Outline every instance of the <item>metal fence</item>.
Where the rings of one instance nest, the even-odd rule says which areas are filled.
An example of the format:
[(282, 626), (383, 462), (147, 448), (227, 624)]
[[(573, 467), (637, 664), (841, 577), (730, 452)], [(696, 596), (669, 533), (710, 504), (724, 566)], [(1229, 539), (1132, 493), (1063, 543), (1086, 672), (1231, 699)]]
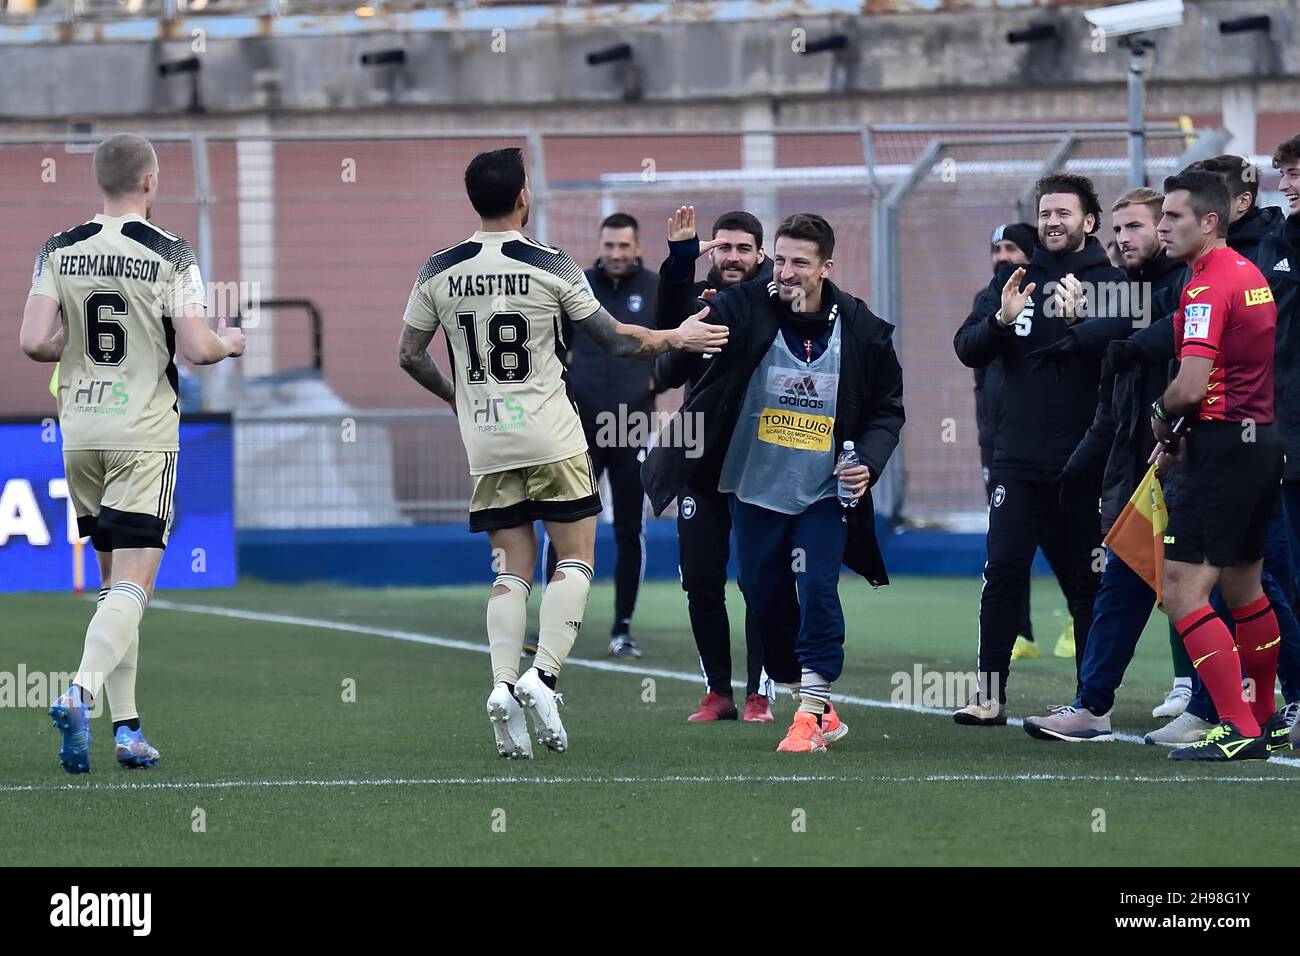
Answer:
[[(396, 343), (410, 286), (429, 252), (457, 242), (478, 227), (461, 187), (464, 166), (476, 152), (508, 145), (525, 146), (536, 208), (528, 231), (590, 263), (595, 258), (599, 220), (617, 208), (639, 218), (645, 267), (655, 269), (665, 252), (666, 218), (682, 202), (696, 205), (705, 231), (717, 213), (748, 208), (772, 231), (780, 218), (798, 210), (824, 213), (837, 231), (834, 280), (897, 325), (909, 420), (902, 446), (878, 494), (878, 506), (916, 522), (978, 521), (983, 509), (970, 373), (954, 357), (950, 339), (989, 277), (988, 236), (993, 225), (1024, 217), (1035, 179), (1058, 167), (1091, 175), (1105, 204), (1126, 187), (1126, 139), (1117, 124), (1013, 126), (970, 125), (758, 130), (724, 134), (565, 133), (507, 130), (441, 136), (382, 134), (177, 135), (157, 137), (163, 187), (154, 219), (192, 241), (209, 285), (212, 314), (244, 316), (251, 342), (246, 358), (186, 375), (182, 400), (191, 408), (235, 411), (238, 449), (238, 520), (242, 526), (337, 526), (458, 520), (465, 514), (469, 483), (454, 420), (396, 367)], [(0, 266), (0, 298), (17, 303), (27, 291), (32, 258), (46, 238), (98, 211), (88, 144), (70, 137), (35, 140), (0, 137), (0, 212), (7, 226)], [(11, 348), (0, 350), (0, 414), (50, 414), (48, 373)], [(1149, 129), (1149, 174), (1153, 180), (1223, 143), (1219, 136), (1164, 127)], [(445, 346), (439, 336), (434, 357), (446, 368)]]

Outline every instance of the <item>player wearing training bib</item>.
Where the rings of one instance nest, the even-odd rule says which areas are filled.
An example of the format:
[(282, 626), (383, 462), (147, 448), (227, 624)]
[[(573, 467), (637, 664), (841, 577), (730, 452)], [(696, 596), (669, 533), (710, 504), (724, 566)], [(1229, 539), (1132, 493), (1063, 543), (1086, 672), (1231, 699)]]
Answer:
[[(1167, 179), (1159, 233), (1169, 256), (1183, 259), (1193, 269), (1173, 321), (1179, 373), (1152, 407), (1152, 426), (1159, 444), (1153, 454), (1160, 468), (1181, 467), (1182, 483), (1164, 535), (1164, 606), (1212, 698), (1221, 722), (1198, 742), (1169, 754), (1175, 760), (1267, 759), (1270, 747), (1284, 745), (1289, 729), (1273, 705), (1280, 637), (1276, 617), (1260, 581), (1269, 522), (1277, 500), (1283, 465), (1282, 445), (1274, 423), (1273, 375), (1276, 311), (1268, 283), (1253, 264), (1225, 245), (1230, 197), (1221, 176), (1194, 170)], [(1210, 592), (1217, 584), (1234, 618), (1236, 639), (1209, 603)], [(1243, 670), (1255, 693), (1242, 692)]]
[(67, 482), (80, 533), (91, 538), (101, 573), (100, 603), (86, 633), (81, 665), (71, 687), (49, 711), (63, 737), (60, 759), (68, 773), (89, 772), (89, 707), (104, 688), (112, 711), (116, 757), (121, 765), (134, 768), (156, 765), (159, 754), (142, 735), (134, 697), (139, 623), (149, 600), (170, 528), (179, 446), (176, 346), (191, 364), (211, 364), (243, 353), (245, 336), (237, 329), (207, 329), (204, 284), (187, 241), (148, 222), (158, 187), (158, 162), (150, 143), (141, 137), (125, 134), (106, 139), (94, 152), (94, 173), (104, 197), (104, 213), (49, 239), (38, 253), (20, 335), (22, 348), (34, 361), (61, 362), (58, 391), (60, 425)]
[[(726, 341), (726, 330), (692, 318), (673, 330), (657, 331), (616, 322), (596, 301), (582, 270), (569, 254), (524, 237), (531, 199), (520, 149), (504, 149), (477, 155), (465, 171), (466, 190), (483, 224), (468, 240), (430, 256), (417, 278), (405, 312), (399, 363), (421, 386), (454, 406), (475, 484), (470, 501), (470, 530), (488, 532), (497, 573), (486, 613), (494, 686), (486, 704), (499, 754), (510, 759), (533, 756), (523, 712), (530, 709), (539, 740), (556, 753), (567, 749), (568, 737), (558, 713), (557, 676), (581, 626), (593, 567), (595, 524), (601, 506), (580, 421), (566, 390), (561, 327), (564, 317), (581, 324), (594, 341), (613, 355), (653, 356), (671, 349), (716, 353)], [(539, 644), (534, 665), (521, 677), (518, 673), (536, 553), (535, 520), (542, 520), (558, 554), (557, 566), (541, 602)], [(443, 376), (426, 351), (439, 327), (448, 338), (452, 380)]]
[[(734, 284), (711, 298), (700, 312), (732, 330), (732, 339), (697, 382), (648, 455), (642, 474), (656, 514), (691, 487), (714, 488), (728, 496), (742, 591), (762, 635), (765, 669), (796, 699), (797, 711), (777, 751), (816, 753), (848, 732), (831, 703), (831, 687), (843, 668), (845, 621), (838, 593), (842, 563), (877, 585), (889, 583), (875, 534), (870, 486), (875, 484), (897, 444), (904, 418), (901, 369), (892, 343), (893, 326), (873, 314), (866, 304), (832, 284), (834, 233), (824, 217), (800, 213), (786, 218), (776, 231), (772, 276)], [(691, 419), (703, 425), (689, 454), (681, 425)], [(841, 465), (837, 459), (848, 440), (855, 444), (859, 465)]]

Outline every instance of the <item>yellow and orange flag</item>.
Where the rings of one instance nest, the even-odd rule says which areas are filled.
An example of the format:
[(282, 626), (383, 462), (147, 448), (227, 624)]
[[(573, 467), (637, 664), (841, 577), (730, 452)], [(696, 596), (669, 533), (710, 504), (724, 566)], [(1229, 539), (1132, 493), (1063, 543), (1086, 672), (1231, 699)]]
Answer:
[(1161, 582), (1164, 550), (1164, 534), (1168, 521), (1168, 515), (1161, 486), (1153, 463), (1103, 541), (1122, 561), (1151, 587), (1156, 594), (1157, 606), (1162, 602)]

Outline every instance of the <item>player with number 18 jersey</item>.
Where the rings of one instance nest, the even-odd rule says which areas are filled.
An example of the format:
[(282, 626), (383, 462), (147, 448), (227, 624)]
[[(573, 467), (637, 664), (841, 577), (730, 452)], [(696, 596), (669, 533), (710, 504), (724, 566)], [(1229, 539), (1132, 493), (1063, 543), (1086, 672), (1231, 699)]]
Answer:
[(470, 507), (470, 530), (488, 531), (537, 519), (571, 521), (601, 511), (577, 409), (568, 395), (563, 364), (562, 318), (582, 322), (600, 309), (580, 266), (565, 252), (540, 244), (516, 231), (478, 232), (463, 242), (433, 255), (421, 270), (405, 311), (404, 324), (429, 333), (443, 326), (450, 346), (459, 426), (475, 485)]

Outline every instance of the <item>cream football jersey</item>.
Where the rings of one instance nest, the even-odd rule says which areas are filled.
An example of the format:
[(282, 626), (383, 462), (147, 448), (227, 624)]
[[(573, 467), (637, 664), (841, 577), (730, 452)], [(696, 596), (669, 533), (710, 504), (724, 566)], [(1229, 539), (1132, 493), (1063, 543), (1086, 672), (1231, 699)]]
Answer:
[(205, 305), (206, 296), (200, 273), (188, 243), (134, 214), (112, 217), (102, 215), (49, 239), (37, 256), (30, 295), (43, 295), (60, 302), (64, 326), (64, 344), (58, 375), (59, 414), (64, 450), (178, 451), (179, 434), (177, 371), (173, 361), (175, 338), (172, 317), (189, 304)]
[(445, 330), (450, 346), (458, 421), (473, 476), (565, 460), (586, 451), (587, 445), (575, 407), (567, 393), (563, 362), (562, 318), (582, 322), (600, 309), (581, 268), (566, 252), (540, 244), (514, 231), (478, 232), (462, 243), (434, 254), (421, 269), (404, 316), (405, 324), (424, 331)]

